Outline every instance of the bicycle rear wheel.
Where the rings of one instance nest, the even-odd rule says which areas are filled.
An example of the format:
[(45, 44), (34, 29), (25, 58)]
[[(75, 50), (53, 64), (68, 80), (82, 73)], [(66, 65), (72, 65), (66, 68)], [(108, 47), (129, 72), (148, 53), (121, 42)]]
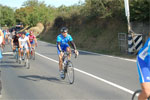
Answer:
[(75, 83), (74, 82), (74, 69), (73, 65), (71, 61), (68, 61), (67, 67), (68, 66), (67, 70), (67, 74), (70, 85), (71, 84)]
[(33, 53), (32, 56), (33, 56), (33, 60), (35, 60), (35, 51), (31, 52)]
[(24, 64), (24, 65), (28, 70), (30, 67), (29, 58), (28, 60), (27, 55), (25, 55)]
[(29, 59), (26, 59), (26, 66), (28, 70), (30, 67)]

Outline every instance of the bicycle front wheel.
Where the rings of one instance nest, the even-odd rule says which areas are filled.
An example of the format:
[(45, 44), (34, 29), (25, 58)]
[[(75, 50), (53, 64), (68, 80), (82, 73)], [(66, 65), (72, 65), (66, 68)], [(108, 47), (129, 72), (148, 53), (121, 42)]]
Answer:
[(67, 74), (70, 85), (71, 84), (75, 83), (74, 82), (74, 69), (73, 65), (71, 61), (68, 61), (67, 67), (68, 66), (67, 70)]
[(26, 59), (26, 66), (28, 70), (30, 67), (29, 59)]
[(132, 96), (132, 100), (138, 100), (138, 97), (141, 92), (141, 90), (136, 90)]

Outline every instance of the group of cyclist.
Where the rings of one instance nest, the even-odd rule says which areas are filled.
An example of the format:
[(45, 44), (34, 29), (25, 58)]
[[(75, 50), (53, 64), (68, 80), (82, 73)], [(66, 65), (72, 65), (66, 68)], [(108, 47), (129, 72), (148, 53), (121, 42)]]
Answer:
[(27, 54), (27, 58), (29, 58), (29, 52), (30, 54), (29, 49), (34, 48), (34, 50), (36, 45), (37, 47), (37, 40), (34, 34), (33, 35), (33, 31), (30, 31), (29, 35), (27, 35), (27, 32), (21, 32), (21, 34), (16, 32), (14, 36), (13, 35), (11, 43), (12, 45), (13, 51), (14, 53), (17, 47), (19, 52), (19, 58), (20, 56), (19, 60), (23, 59), (21, 58), (23, 55), (23, 49), (25, 49)]
[[(137, 56), (137, 65), (140, 81), (142, 89), (142, 91), (138, 98), (140, 100), (146, 100), (146, 98), (150, 96), (150, 39), (149, 37), (147, 41), (141, 50), (139, 52)], [(69, 52), (68, 60), (69, 59), (71, 58), (71, 49), (68, 43), (70, 43), (72, 46), (76, 55), (80, 54), (79, 53), (77, 50), (75, 43), (74, 44), (73, 39), (69, 33), (68, 35), (68, 28), (64, 27), (61, 28), (61, 32), (57, 37), (57, 51), (59, 59), (59, 65), (60, 77), (62, 78), (64, 77), (64, 73), (62, 67), (63, 60), (62, 59), (64, 53), (62, 52), (65, 51)], [(27, 53), (28, 58), (29, 56), (29, 48), (37, 46), (37, 42), (36, 38), (33, 34), (33, 31), (30, 31), (30, 33), (22, 32), (21, 36), (19, 36), (19, 34), (15, 32), (15, 34), (12, 38), (12, 47), (14, 52), (17, 46), (18, 49), (19, 47), (19, 55), (21, 58), (22, 51), (23, 53), (23, 48), (25, 48)], [(4, 38), (4, 34), (3, 36), (2, 31), (0, 31), (0, 44), (2, 44)]]
[(27, 53), (27, 57), (29, 58), (29, 49), (31, 49), (31, 48), (35, 50), (35, 45), (37, 48), (37, 41), (36, 37), (33, 33), (33, 31), (29, 31), (29, 33), (27, 32), (15, 32), (15, 31), (14, 29), (12, 33), (8, 32), (8, 30), (4, 31), (6, 30), (1, 31), (3, 30), (0, 30), (0, 44), (2, 51), (6, 42), (5, 41), (9, 39), (7, 38), (6, 38), (6, 33), (10, 35), (7, 35), (7, 37), (8, 37), (8, 36), (12, 38), (9, 38), (11, 40), (11, 44), (13, 52), (15, 52), (17, 47), (18, 51), (19, 51), (19, 58), (20, 56), (19, 60), (21, 60), (21, 57), (23, 53), (23, 49), (25, 49)]

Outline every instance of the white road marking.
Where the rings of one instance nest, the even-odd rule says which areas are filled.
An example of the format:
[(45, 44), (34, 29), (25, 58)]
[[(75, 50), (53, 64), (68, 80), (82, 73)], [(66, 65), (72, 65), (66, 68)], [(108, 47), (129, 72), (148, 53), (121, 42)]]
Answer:
[(1, 53), (5, 55), (6, 54), (13, 54), (13, 52), (3, 52), (5, 53)]
[[(126, 88), (111, 82), (104, 79), (91, 74), (76, 68), (74, 69), (79, 72), (89, 76), (96, 79), (106, 83), (110, 85), (120, 89), (128, 93), (133, 94), (134, 92)], [(53, 59), (40, 54), (36, 52), (36, 54), (42, 57), (57, 63), (60, 63), (58, 61)]]

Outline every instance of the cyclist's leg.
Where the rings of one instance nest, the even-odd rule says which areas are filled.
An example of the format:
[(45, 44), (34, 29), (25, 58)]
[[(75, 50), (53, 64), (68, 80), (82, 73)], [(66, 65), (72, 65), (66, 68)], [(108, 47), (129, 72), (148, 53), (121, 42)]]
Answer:
[(150, 82), (145, 82), (141, 84), (142, 90), (141, 94), (139, 95), (138, 100), (147, 100), (147, 99), (150, 95)]
[(69, 45), (67, 44), (66, 43), (64, 50), (65, 48), (65, 51), (69, 52), (68, 60), (69, 59), (70, 61), (71, 57), (71, 49)]
[(23, 56), (23, 48), (19, 48), (19, 53), (20, 61)]
[(23, 55), (23, 49), (24, 45), (21, 45), (22, 48), (19, 48), (19, 54), (20, 60)]
[(13, 51), (13, 54), (16, 50), (16, 45), (13, 43), (12, 47)]
[(28, 45), (25, 45), (26, 53), (27, 53), (27, 57), (29, 60), (29, 49)]
[(137, 64), (139, 76), (140, 81), (141, 85), (142, 91), (138, 98), (140, 100), (146, 100), (150, 95), (150, 66), (146, 66), (148, 65), (142, 60), (138, 57), (137, 60)]
[(18, 52), (19, 50), (19, 57), (21, 57), (21, 48), (19, 48)]
[(71, 58), (71, 49), (72, 48), (68, 47), (67, 46), (66, 51), (69, 52), (68, 60), (72, 59)]
[[(62, 58), (63, 56), (59, 50), (57, 46), (57, 52), (59, 59), (59, 70), (62, 71), (62, 62), (63, 64)], [(61, 48), (62, 50), (62, 47)]]
[[(63, 53), (60, 52), (57, 46), (57, 51), (59, 58), (59, 68), (60, 76), (63, 80), (64, 76), (63, 65)], [(63, 50), (63, 47), (60, 48)]]
[(32, 53), (36, 52), (35, 51), (35, 43), (34, 40), (31, 44), (32, 49)]

